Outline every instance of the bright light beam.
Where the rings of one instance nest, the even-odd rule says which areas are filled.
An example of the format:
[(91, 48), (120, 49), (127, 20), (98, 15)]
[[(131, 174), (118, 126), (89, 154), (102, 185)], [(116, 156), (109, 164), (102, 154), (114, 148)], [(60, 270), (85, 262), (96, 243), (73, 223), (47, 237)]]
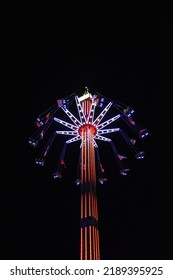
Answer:
[(76, 126), (81, 126), (81, 124), (79, 120), (67, 109), (62, 107), (63, 110), (66, 114), (72, 121)]
[(96, 134), (94, 138), (100, 140), (108, 142), (111, 142), (112, 140), (108, 138), (101, 136), (97, 134)]
[(114, 103), (110, 102), (109, 102), (107, 106), (105, 108), (99, 115), (95, 120), (93, 123), (93, 125), (97, 126), (103, 118), (108, 111), (112, 105)]
[(120, 130), (120, 128), (114, 128), (112, 129), (98, 130), (97, 133), (98, 131), (98, 135), (103, 134), (116, 132)]
[(76, 130), (77, 128), (77, 127), (69, 123), (58, 118), (54, 117), (53, 120), (67, 127), (73, 129), (71, 130)]
[(115, 116), (106, 121), (101, 124), (97, 126), (96, 124), (96, 126), (98, 130), (103, 128), (116, 120), (122, 116), (119, 114)]
[(78, 135), (78, 131), (56, 131), (56, 134), (71, 135)]

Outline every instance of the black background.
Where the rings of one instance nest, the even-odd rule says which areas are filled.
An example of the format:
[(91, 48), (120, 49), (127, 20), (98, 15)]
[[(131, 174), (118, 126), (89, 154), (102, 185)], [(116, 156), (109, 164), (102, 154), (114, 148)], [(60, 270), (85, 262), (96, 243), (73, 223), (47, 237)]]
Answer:
[[(149, 130), (149, 137), (143, 140), (142, 146), (146, 153), (145, 161), (132, 161), (130, 175), (124, 178), (120, 176), (111, 157), (111, 151), (106, 143), (102, 150), (103, 163), (109, 179), (105, 186), (98, 185), (99, 223), (100, 231), (101, 259), (172, 259), (172, 211), (171, 166), (171, 148), (168, 128), (172, 125), (171, 118), (165, 119), (165, 114), (162, 109), (166, 109), (170, 101), (166, 99), (166, 93), (171, 92), (169, 85), (170, 71), (170, 62), (172, 27), (169, 15), (157, 10), (141, 7), (123, 7), (99, 6), (95, 8), (91, 5), (84, 3), (80, 6), (52, 7), (38, 3), (33, 5), (26, 4), (22, 7), (6, 6), (2, 15), (5, 66), (4, 70), (8, 79), (3, 93), (5, 114), (5, 125), (2, 148), (6, 154), (3, 166), (1, 192), (1, 225), (2, 241), (1, 259), (79, 259), (80, 190), (75, 186), (77, 160), (72, 147), (69, 148), (67, 166), (63, 180), (59, 182), (52, 180), (53, 163), (50, 158), (46, 165), (42, 168), (35, 165), (36, 150), (28, 145), (28, 139), (36, 129), (34, 122), (38, 114), (54, 104), (56, 100), (74, 93), (81, 95), (87, 85), (91, 92), (98, 91), (110, 100), (116, 99), (137, 109), (133, 118)], [(53, 159), (57, 151), (54, 146)]]

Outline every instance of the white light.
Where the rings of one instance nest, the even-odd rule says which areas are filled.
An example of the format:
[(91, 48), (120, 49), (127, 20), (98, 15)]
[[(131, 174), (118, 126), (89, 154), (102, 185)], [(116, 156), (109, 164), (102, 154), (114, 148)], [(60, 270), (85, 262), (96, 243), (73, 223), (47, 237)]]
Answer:
[(67, 144), (77, 141), (81, 139), (81, 137), (79, 135), (67, 141), (66, 142)]
[(68, 109), (61, 108), (64, 110), (64, 111), (73, 122), (74, 123), (78, 126), (81, 124), (79, 120), (69, 111), (68, 110)]
[(98, 129), (98, 134), (104, 134), (109, 133), (116, 132), (120, 130), (120, 128), (115, 128), (113, 129), (99, 130)]
[(120, 118), (121, 115), (119, 115), (121, 114), (117, 115), (112, 118), (97, 126), (96, 124), (97, 129), (100, 129), (106, 126), (119, 118)]
[(79, 133), (76, 131), (56, 131), (56, 134), (61, 134), (72, 135), (76, 135)]
[(81, 102), (85, 100), (90, 98), (91, 100), (92, 96), (89, 92), (87, 93), (82, 96), (78, 98), (79, 102)]
[(111, 101), (106, 107), (96, 119), (94, 122), (94, 124), (97, 124), (98, 125), (109, 109), (111, 107), (112, 103)]
[(54, 116), (54, 121), (58, 122), (63, 125), (72, 129), (75, 130), (77, 129), (77, 127), (67, 122), (60, 120), (62, 119), (56, 118)]
[(111, 139), (101, 136), (97, 134), (96, 134), (94, 138), (100, 140), (109, 142), (113, 141)]

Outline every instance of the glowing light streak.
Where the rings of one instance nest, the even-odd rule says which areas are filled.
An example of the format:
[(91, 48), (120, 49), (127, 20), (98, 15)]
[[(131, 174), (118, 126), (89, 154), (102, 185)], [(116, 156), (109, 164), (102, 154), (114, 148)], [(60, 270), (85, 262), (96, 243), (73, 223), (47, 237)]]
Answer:
[(81, 228), (80, 231), (80, 258), (82, 261), (83, 257), (83, 228)]
[(79, 97), (79, 101), (81, 102), (87, 99), (92, 97), (92, 95), (88, 92), (83, 95), (84, 96)]
[(56, 131), (56, 134), (71, 135), (78, 135), (78, 132), (76, 131)]
[(102, 141), (111, 142), (112, 140), (108, 138), (101, 136), (97, 134), (95, 135), (95, 139), (102, 140)]
[(93, 123), (93, 125), (98, 125), (103, 118), (110, 108), (112, 104), (112, 102), (109, 102), (109, 103), (100, 114), (95, 120)]
[(94, 225), (92, 228), (92, 233), (93, 247), (93, 255), (94, 261), (96, 259), (95, 248), (95, 240), (94, 229)]
[(92, 260), (92, 239), (91, 230), (91, 226), (89, 226), (89, 238), (90, 242), (89, 240), (90, 250), (90, 260)]
[(86, 193), (84, 194), (85, 200), (85, 215), (84, 215), (86, 219), (87, 215), (87, 200)]
[(116, 132), (120, 130), (120, 128), (114, 128), (112, 129), (99, 130), (96, 132), (100, 135), (101, 134), (111, 133)]
[(81, 219), (83, 219), (83, 194), (81, 194)]
[(96, 103), (94, 99), (95, 98), (92, 98), (92, 102), (89, 112), (87, 119), (87, 123), (92, 124), (93, 122), (96, 105)]
[(94, 226), (94, 231), (95, 245), (95, 257), (97, 260), (97, 243), (96, 232), (96, 228)]
[(121, 115), (119, 114), (115, 116), (100, 124), (101, 125), (96, 125), (96, 128), (99, 130), (103, 128), (113, 122), (121, 117)]
[(77, 141), (81, 139), (80, 135), (77, 136), (65, 142), (67, 143), (67, 144)]
[(97, 198), (96, 201), (96, 219), (98, 222), (98, 211)]
[(84, 112), (82, 107), (79, 101), (78, 96), (75, 97), (75, 98), (78, 111), (80, 119), (80, 121), (83, 125), (86, 124), (86, 120)]
[(83, 157), (83, 151), (84, 153), (83, 149), (84, 141), (83, 135), (83, 131), (82, 130), (82, 137), (81, 135), (82, 139), (81, 147), (82, 151), (81, 164), (81, 177), (82, 187), (84, 183), (84, 175), (83, 168), (84, 164)]
[(75, 126), (69, 123), (58, 118), (54, 117), (53, 120), (67, 127), (72, 129), (73, 130), (77, 130), (77, 126)]
[(100, 259), (100, 254), (99, 251), (100, 253), (99, 246), (99, 238), (98, 229), (96, 229), (96, 233), (97, 243), (97, 259)]
[(67, 109), (62, 107), (62, 109), (66, 114), (72, 121), (74, 124), (77, 124), (75, 125), (80, 127), (81, 125), (80, 121)]
[[(88, 159), (89, 159), (91, 151), (90, 150), (90, 132), (89, 129), (87, 134), (89, 135), (87, 135), (88, 139), (88, 144), (87, 142), (88, 146)], [(91, 179), (91, 175), (90, 164), (90, 160), (88, 160), (88, 180), (90, 183)]]
[(87, 252), (88, 254), (87, 245), (87, 227), (85, 227), (85, 260), (87, 260)]
[(95, 148), (98, 148), (98, 146), (95, 140), (93, 138), (93, 143)]
[(90, 198), (91, 200), (90, 191), (88, 194), (88, 201), (89, 207), (88, 205), (89, 209), (89, 217), (91, 217), (91, 202)]

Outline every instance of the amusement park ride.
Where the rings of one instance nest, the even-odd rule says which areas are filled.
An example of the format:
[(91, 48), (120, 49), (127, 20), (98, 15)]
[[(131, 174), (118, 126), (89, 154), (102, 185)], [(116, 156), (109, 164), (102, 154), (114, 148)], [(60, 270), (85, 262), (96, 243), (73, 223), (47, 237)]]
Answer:
[[(61, 135), (68, 136), (68, 139), (64, 142), (64, 146), (60, 154), (57, 168), (53, 174), (53, 178), (58, 179), (62, 179), (62, 170), (65, 166), (65, 154), (67, 145), (79, 141), (80, 149), (79, 163), (80, 169), (79, 177), (76, 179), (75, 184), (80, 186), (81, 193), (80, 212), (80, 260), (100, 260), (100, 249), (98, 219), (98, 210), (96, 186), (98, 182), (103, 185), (107, 179), (104, 175), (104, 169), (101, 163), (98, 146), (98, 141), (104, 141), (109, 143), (111, 147), (119, 169), (119, 175), (126, 176), (130, 169), (124, 166), (123, 162), (127, 157), (120, 154), (117, 147), (112, 139), (102, 136), (106, 134), (110, 135), (118, 133), (129, 147), (129, 151), (131, 151), (135, 158), (139, 160), (144, 158), (145, 152), (138, 149), (136, 139), (129, 137), (125, 130), (126, 128), (131, 130), (139, 139), (146, 137), (148, 133), (147, 129), (143, 128), (132, 119), (134, 109), (116, 100), (109, 101), (99, 93), (91, 94), (86, 86), (83, 96), (79, 96), (74, 94), (56, 101), (56, 104), (44, 112), (36, 119), (35, 123), (38, 128), (36, 132), (29, 139), (29, 143), (35, 148), (41, 141), (45, 141), (47, 131), (53, 123), (57, 123), (57, 127), (66, 127), (66, 130), (55, 130), (47, 141), (42, 151), (36, 160), (36, 164), (43, 166), (56, 136)], [(117, 122), (122, 127), (111, 127), (112, 124)], [(57, 116), (60, 111), (64, 116), (65, 120)], [(108, 112), (112, 109), (111, 117), (108, 117)], [(69, 121), (65, 121), (68, 117)]]

